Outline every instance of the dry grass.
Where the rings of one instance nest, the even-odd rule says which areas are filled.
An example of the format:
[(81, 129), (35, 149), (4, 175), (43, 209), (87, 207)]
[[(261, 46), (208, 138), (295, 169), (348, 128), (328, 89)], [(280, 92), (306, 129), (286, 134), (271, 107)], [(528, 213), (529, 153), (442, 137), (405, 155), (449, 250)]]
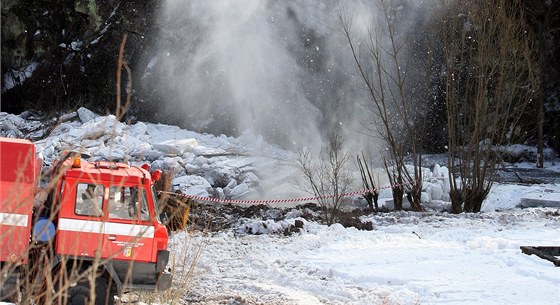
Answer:
[[(95, 289), (100, 276), (104, 276), (104, 267), (113, 257), (106, 258), (96, 257), (91, 261), (57, 256), (53, 238), (50, 242), (42, 243), (32, 239), (24, 254), (29, 257), (29, 264), (7, 263), (3, 265), (0, 275), (0, 285), (4, 286), (7, 279), (5, 275), (16, 270), (20, 271), (21, 275), (18, 279), (17, 287), (22, 288), (9, 300), (19, 304), (66, 304), (69, 291), (80, 282), (90, 287), (90, 299), (95, 299)], [(195, 274), (195, 266), (203, 252), (204, 242), (191, 241), (192, 230), (184, 228), (180, 231), (175, 233), (174, 242), (170, 242), (171, 257), (168, 267), (174, 275), (172, 287), (166, 291), (148, 292), (134, 292), (125, 294), (115, 303), (136, 302), (166, 304), (179, 304), (193, 282)], [(55, 176), (47, 186), (46, 191), (51, 191), (60, 177)], [(55, 216), (59, 210), (51, 210), (49, 221), (55, 222)], [(3, 238), (13, 234), (9, 229), (1, 232)], [(132, 275), (130, 271), (127, 278), (123, 282), (129, 282)], [(182, 219), (188, 219), (188, 208), (187, 215), (178, 215)], [(101, 245), (102, 240), (99, 238), (96, 242)], [(21, 200), (13, 196), (10, 200)], [(2, 202), (3, 205), (10, 202)], [(185, 209), (179, 212), (185, 213)]]

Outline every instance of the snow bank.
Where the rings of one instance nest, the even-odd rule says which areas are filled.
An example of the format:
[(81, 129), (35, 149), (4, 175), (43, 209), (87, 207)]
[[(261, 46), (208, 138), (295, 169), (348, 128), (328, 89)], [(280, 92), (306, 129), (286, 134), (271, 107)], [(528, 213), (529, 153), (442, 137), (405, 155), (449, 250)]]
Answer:
[[(247, 131), (238, 138), (200, 134), (173, 126), (140, 122), (130, 125), (119, 122), (113, 115), (99, 116), (84, 107), (75, 112), (64, 116), (48, 136), (36, 142), (38, 151), (44, 155), (46, 165), (52, 164), (62, 151), (68, 149), (88, 153), (93, 160), (104, 159), (130, 162), (135, 164), (148, 163), (155, 169), (170, 171), (174, 177), (173, 190), (180, 190), (185, 193), (205, 197), (216, 197), (226, 199), (286, 199), (310, 196), (301, 190), (296, 181), (299, 174), (296, 164), (297, 155), (267, 143), (263, 138)], [(436, 163), (432, 168), (422, 168), (423, 182), (422, 201), (428, 203), (440, 203), (449, 201), (449, 186), (448, 169)], [(521, 188), (513, 192), (512, 187), (495, 186), (484, 205), (483, 210), (490, 211), (514, 207), (520, 203), (520, 196), (540, 191), (537, 187)], [(20, 138), (30, 131), (35, 129), (35, 136), (46, 131), (39, 121), (5, 113), (0, 113), (0, 135)], [(386, 183), (381, 185), (380, 203), (388, 208), (392, 205), (391, 191)], [(529, 148), (515, 146), (511, 150), (521, 154)], [(354, 196), (354, 203), (360, 206), (360, 196)]]
[[(294, 168), (277, 170), (276, 166), (284, 160), (293, 162), (293, 154), (268, 144), (261, 138), (252, 141), (246, 134), (239, 138), (201, 134), (181, 129), (175, 126), (139, 122), (130, 126), (118, 121), (113, 115), (99, 116), (85, 108), (80, 108), (71, 116), (65, 117), (51, 132), (49, 136), (36, 142), (37, 150), (43, 154), (46, 165), (52, 164), (63, 150), (74, 150), (89, 154), (93, 160), (104, 159), (129, 162), (136, 164), (149, 163), (155, 169), (160, 169), (172, 172), (175, 178), (173, 182), (174, 190), (180, 190), (185, 193), (204, 197), (239, 198), (260, 197), (259, 189), (263, 176), (267, 176), (274, 185), (275, 178), (269, 172), (289, 172), (279, 177), (294, 176)], [(24, 138), (26, 130), (41, 128), (40, 123), (11, 114), (1, 113), (0, 136)], [(271, 156), (262, 156), (265, 151)]]

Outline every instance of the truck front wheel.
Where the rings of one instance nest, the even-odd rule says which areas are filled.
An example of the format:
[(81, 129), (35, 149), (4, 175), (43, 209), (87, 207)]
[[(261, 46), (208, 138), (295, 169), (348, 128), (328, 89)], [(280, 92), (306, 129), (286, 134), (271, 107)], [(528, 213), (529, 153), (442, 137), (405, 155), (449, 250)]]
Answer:
[[(91, 295), (91, 289), (88, 281), (80, 282), (75, 286), (68, 289), (68, 301), (67, 305), (87, 305), (91, 303), (89, 302)], [(97, 277), (95, 285), (95, 305), (114, 305), (114, 295), (111, 289), (108, 289), (107, 279), (103, 277)]]

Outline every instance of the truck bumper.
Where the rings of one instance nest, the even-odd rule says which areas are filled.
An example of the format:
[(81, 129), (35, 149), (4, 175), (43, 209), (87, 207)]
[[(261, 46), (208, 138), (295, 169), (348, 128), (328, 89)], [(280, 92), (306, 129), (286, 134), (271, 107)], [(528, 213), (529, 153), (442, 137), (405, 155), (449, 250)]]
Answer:
[(170, 288), (172, 284), (172, 274), (168, 272), (164, 272), (160, 274), (157, 281), (157, 289), (161, 291), (166, 290)]
[[(169, 259), (169, 250), (158, 250), (156, 262), (136, 262), (132, 264), (130, 261), (116, 260), (112, 261), (106, 266), (110, 271), (111, 276), (118, 278), (118, 282), (122, 283), (117, 285), (123, 285), (121, 291), (140, 290), (165, 290), (170, 288), (172, 284), (173, 276), (169, 271), (165, 270)], [(127, 282), (123, 284), (126, 279), (128, 278)]]

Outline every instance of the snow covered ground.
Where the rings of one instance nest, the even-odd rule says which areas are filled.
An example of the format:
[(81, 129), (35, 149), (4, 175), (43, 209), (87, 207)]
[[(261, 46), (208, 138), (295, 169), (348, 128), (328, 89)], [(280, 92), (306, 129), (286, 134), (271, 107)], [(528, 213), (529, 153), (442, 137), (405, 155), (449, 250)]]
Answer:
[(455, 216), (442, 214), (392, 213), (386, 215), (371, 217), (375, 224), (374, 231), (362, 231), (337, 225), (327, 226), (307, 222), (303, 233), (287, 237), (279, 235), (242, 235), (226, 232), (207, 237), (179, 235), (173, 239), (173, 248), (179, 248), (187, 242), (205, 244), (204, 252), (198, 263), (194, 287), (187, 300), (192, 303), (211, 304), (488, 304), (557, 304), (560, 299), (560, 270), (548, 261), (521, 253), (519, 245), (560, 245), (560, 218), (557, 210), (527, 209), (527, 210)]
[[(439, 165), (426, 169), (424, 198), (429, 198), (433, 211), (424, 213), (396, 212), (362, 217), (362, 221), (372, 221), (373, 231), (362, 231), (337, 225), (327, 226), (305, 220), (296, 212), (282, 220), (239, 219), (238, 226), (218, 233), (181, 232), (171, 238), (171, 249), (175, 255), (177, 288), (193, 263), (195, 268), (185, 295), (179, 303), (227, 304), (560, 304), (560, 269), (548, 261), (520, 253), (520, 245), (560, 246), (560, 207), (554, 205), (560, 198), (560, 186), (557, 182), (530, 185), (496, 184), (485, 203), (481, 214), (454, 215), (442, 212), (447, 204), (446, 168)], [(146, 162), (175, 174), (174, 187), (192, 195), (229, 199), (284, 199), (310, 196), (293, 184), (297, 171), (293, 165), (295, 154), (266, 143), (263, 139), (248, 132), (238, 138), (200, 134), (172, 126), (139, 122), (130, 126), (118, 122), (111, 116), (98, 116), (81, 107), (76, 113), (65, 116), (46, 138), (35, 141), (48, 166), (63, 149), (77, 149), (91, 154), (93, 158), (123, 159), (132, 162)], [(45, 134), (45, 128), (28, 114), (16, 116), (0, 112), (0, 136), (23, 137), (40, 137)], [(304, 221), (303, 232), (286, 236), (276, 233), (297, 220)], [(548, 162), (546, 167), (555, 182), (560, 176), (560, 164)], [(201, 256), (193, 262), (191, 255), (182, 259), (185, 247), (203, 250)], [(537, 207), (517, 208), (524, 202), (537, 202)], [(259, 228), (260, 235), (248, 234), (246, 227)], [(381, 194), (384, 200), (391, 196), (386, 190)], [(539, 207), (539, 202), (548, 202), (549, 207)]]

